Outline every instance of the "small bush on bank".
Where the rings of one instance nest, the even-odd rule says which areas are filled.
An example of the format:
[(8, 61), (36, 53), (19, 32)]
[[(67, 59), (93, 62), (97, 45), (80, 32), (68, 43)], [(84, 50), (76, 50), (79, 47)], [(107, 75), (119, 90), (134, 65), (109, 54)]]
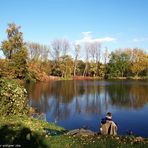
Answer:
[(21, 115), (28, 114), (29, 110), (29, 105), (28, 107), (26, 94), (27, 93), (23, 86), (20, 85), (16, 80), (4, 79), (0, 79), (0, 116), (15, 115)]

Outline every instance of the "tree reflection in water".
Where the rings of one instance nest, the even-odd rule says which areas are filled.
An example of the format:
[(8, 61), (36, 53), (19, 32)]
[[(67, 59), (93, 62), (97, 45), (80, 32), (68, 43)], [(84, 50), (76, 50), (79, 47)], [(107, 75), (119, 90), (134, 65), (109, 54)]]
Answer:
[(138, 109), (143, 107), (147, 104), (148, 100), (148, 84), (145, 82), (140, 82), (136, 81), (135, 83), (129, 82), (122, 82), (115, 84), (114, 84), (110, 87), (107, 86), (106, 88), (108, 92), (110, 100), (111, 100), (111, 104), (117, 106), (117, 107), (121, 107), (131, 109)]
[(131, 109), (138, 109), (143, 107), (147, 104), (148, 100), (148, 86), (147, 82), (141, 81), (102, 81), (90, 81), (92, 80), (86, 81), (74, 81), (52, 81), (48, 83), (37, 83), (28, 88), (28, 94), (31, 101), (33, 107), (37, 108), (39, 112), (43, 112), (47, 113), (48, 112), (52, 119), (58, 120), (62, 120), (77, 115), (91, 116), (98, 114), (104, 113), (110, 109), (113, 105), (118, 108)]

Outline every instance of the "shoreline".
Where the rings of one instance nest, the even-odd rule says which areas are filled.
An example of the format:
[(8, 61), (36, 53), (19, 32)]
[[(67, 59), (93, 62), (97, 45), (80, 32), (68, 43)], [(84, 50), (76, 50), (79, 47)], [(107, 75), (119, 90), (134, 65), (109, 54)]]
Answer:
[(148, 77), (114, 77), (106, 79), (102, 77), (97, 77), (83, 76), (77, 76), (73, 77), (75, 76), (68, 78), (66, 78), (54, 76), (47, 76), (49, 77), (41, 81), (36, 81), (39, 82), (48, 82), (52, 81), (67, 80), (148, 80)]

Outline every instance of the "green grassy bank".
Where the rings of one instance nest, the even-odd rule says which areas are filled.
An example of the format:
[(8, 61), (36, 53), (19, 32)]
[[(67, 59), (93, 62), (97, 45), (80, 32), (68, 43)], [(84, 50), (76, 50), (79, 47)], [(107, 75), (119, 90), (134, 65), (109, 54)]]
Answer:
[(65, 132), (64, 128), (54, 125), (56, 124), (50, 123), (46, 123), (48, 122), (38, 120), (31, 117), (25, 116), (9, 116), (5, 117), (1, 117), (0, 124), (0, 145), (3, 146), (5, 145), (17, 147), (38, 148), (38, 147), (45, 148), (76, 148), (90, 148), (94, 147), (109, 148), (114, 148), (118, 147), (122, 148), (141, 147), (148, 147), (148, 139), (140, 137), (126, 136), (118, 136), (114, 137), (110, 136), (103, 136), (99, 135), (93, 136), (70, 136), (65, 134)]

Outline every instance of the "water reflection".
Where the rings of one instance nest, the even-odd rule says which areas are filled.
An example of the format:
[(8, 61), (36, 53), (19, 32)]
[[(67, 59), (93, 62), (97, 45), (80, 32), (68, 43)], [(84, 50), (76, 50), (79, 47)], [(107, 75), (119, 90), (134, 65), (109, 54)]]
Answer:
[(144, 107), (144, 105), (146, 105), (148, 101), (148, 85), (144, 85), (147, 84), (142, 82), (128, 83), (123, 83), (123, 82), (116, 85), (112, 85), (111, 87), (107, 87), (107, 89), (111, 102), (112, 105), (116, 105), (117, 107), (121, 107), (133, 109), (138, 109)]
[[(74, 124), (70, 126), (71, 122), (75, 122), (78, 127), (84, 123), (87, 119), (87, 123), (91, 122), (96, 122), (96, 116), (98, 119), (97, 122), (101, 117), (98, 118), (99, 115), (101, 116), (105, 114), (106, 112), (110, 110), (114, 112), (116, 111), (115, 116), (120, 118), (119, 114), (123, 109), (129, 116), (129, 110), (141, 110), (145, 107), (147, 107), (148, 99), (148, 83), (143, 81), (52, 81), (49, 83), (37, 83), (34, 85), (27, 87), (28, 91), (28, 95), (30, 99), (30, 103), (33, 107), (37, 108), (39, 112), (47, 113), (47, 117), (48, 121), (54, 121), (60, 123), (66, 127), (71, 128), (75, 128)], [(128, 120), (128, 118), (125, 119)], [(96, 130), (96, 128), (93, 129)]]

